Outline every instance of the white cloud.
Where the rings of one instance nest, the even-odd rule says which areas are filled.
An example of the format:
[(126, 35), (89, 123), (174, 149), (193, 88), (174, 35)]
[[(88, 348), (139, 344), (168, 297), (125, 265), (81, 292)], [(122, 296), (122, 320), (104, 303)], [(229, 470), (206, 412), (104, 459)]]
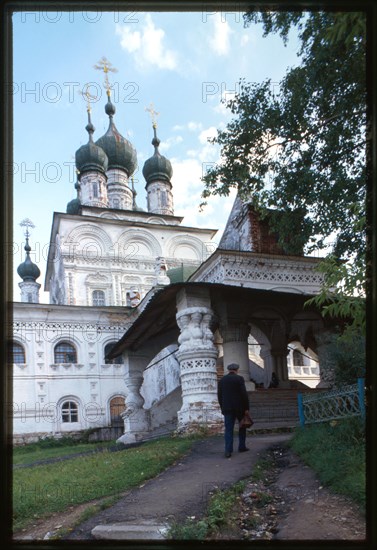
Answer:
[(190, 226), (205, 227), (220, 230), (214, 238), (214, 242), (218, 243), (220, 239), (234, 201), (236, 192), (233, 189), (228, 197), (213, 196), (208, 199), (208, 204), (204, 207), (203, 211), (199, 211), (199, 206), (203, 201), (201, 195), (204, 185), (201, 179), (203, 172), (203, 166), (199, 159), (190, 158), (182, 160), (172, 159), (174, 173), (172, 183), (173, 181), (174, 206), (176, 215), (184, 216), (183, 224)]
[(230, 36), (233, 31), (231, 29), (227, 21), (222, 21), (221, 14), (222, 13), (218, 13), (211, 21), (212, 27), (212, 35), (210, 35), (208, 39), (208, 43), (212, 51), (218, 55), (223, 56), (228, 54), (230, 50)]
[(190, 121), (186, 124), (182, 125), (176, 125), (173, 127), (173, 131), (179, 131), (186, 130), (192, 131), (201, 130), (202, 128), (202, 122)]
[(177, 52), (171, 49), (168, 49), (164, 43), (165, 35), (164, 29), (156, 28), (151, 16), (148, 12), (144, 20), (141, 30), (134, 31), (127, 25), (122, 26), (118, 24), (116, 26), (116, 34), (121, 36), (121, 47), (134, 55), (135, 62), (139, 69), (144, 70), (151, 66), (161, 69), (175, 70), (178, 66)]
[(160, 152), (163, 152), (168, 150), (173, 146), (182, 142), (183, 140), (182, 136), (179, 135), (177, 136), (170, 137), (162, 142), (161, 143), (159, 147)]
[(201, 130), (202, 128), (202, 124), (201, 122), (197, 122), (191, 121), (189, 122), (188, 122), (187, 126), (190, 131)]
[(200, 143), (203, 144), (207, 144), (209, 138), (212, 138), (217, 136), (217, 131), (216, 127), (212, 126), (206, 129), (205, 129), (201, 132), (200, 133), (198, 137)]

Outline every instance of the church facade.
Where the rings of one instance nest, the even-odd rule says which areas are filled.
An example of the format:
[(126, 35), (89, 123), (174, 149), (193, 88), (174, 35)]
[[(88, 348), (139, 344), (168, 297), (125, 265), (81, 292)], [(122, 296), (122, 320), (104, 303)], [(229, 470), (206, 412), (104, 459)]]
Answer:
[[(170, 161), (160, 154), (156, 124), (153, 123), (153, 155), (144, 163), (143, 172), (146, 184), (147, 212), (138, 207), (132, 177), (137, 161), (136, 152), (131, 143), (120, 134), (114, 123), (115, 109), (108, 89), (108, 101), (104, 109), (109, 117), (109, 129), (96, 143), (93, 139), (94, 128), (88, 107), (88, 143), (76, 151), (77, 197), (68, 204), (66, 213), (54, 212), (44, 289), (50, 294), (50, 304), (39, 304), (39, 268), (31, 261), (28, 228), (26, 233), (25, 260), (19, 267), (21, 302), (13, 303), (13, 323), (8, 362), (13, 365), (13, 433), (15, 442), (31, 441), (41, 436), (69, 433), (96, 428), (122, 425), (120, 414), (125, 408), (124, 364), (121, 356), (111, 361), (105, 356), (131, 324), (135, 309), (151, 288), (170, 284), (168, 274), (183, 270), (191, 274), (209, 255), (216, 230), (188, 227), (182, 223), (183, 218), (175, 215), (171, 180), (173, 171)], [(173, 355), (165, 361), (164, 380), (159, 377), (157, 392), (146, 392), (146, 403), (155, 401), (179, 385), (178, 364)]]
[(15, 443), (25, 443), (42, 437), (81, 433), (85, 430), (102, 432), (101, 437), (119, 437), (122, 442), (130, 443), (177, 429), (184, 431), (199, 423), (220, 424), (221, 417), (216, 398), (217, 380), (227, 362), (238, 362), (249, 391), (269, 387), (274, 372), (283, 388), (298, 381), (314, 388), (320, 380), (318, 357), (319, 336), (327, 327), (317, 311), (304, 311), (304, 301), (319, 291), (322, 281), (315, 258), (286, 256), (277, 245), (277, 241), (250, 205), (237, 197), (218, 249), (212, 255), (215, 230), (189, 227), (174, 212), (171, 162), (160, 153), (157, 126), (153, 121), (153, 153), (143, 166), (148, 210), (138, 208), (132, 177), (137, 165), (137, 154), (131, 143), (121, 135), (115, 125), (115, 110), (109, 90), (105, 111), (109, 118), (108, 131), (95, 142), (91, 113), (88, 107), (88, 143), (76, 151), (77, 197), (68, 204), (65, 213), (55, 212), (53, 217), (45, 283), (51, 299), (49, 304), (39, 304), (39, 268), (31, 261), (28, 228), (26, 233), (25, 260), (19, 267), (21, 302), (13, 303), (13, 323), (8, 362), (13, 366), (13, 433)]

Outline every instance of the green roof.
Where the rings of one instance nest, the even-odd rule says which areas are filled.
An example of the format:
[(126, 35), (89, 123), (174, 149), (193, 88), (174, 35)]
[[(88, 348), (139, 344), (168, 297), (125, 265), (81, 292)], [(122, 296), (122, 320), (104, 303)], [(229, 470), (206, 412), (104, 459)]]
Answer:
[(184, 282), (187, 281), (190, 276), (197, 270), (197, 266), (196, 266), (181, 264), (181, 266), (176, 268), (169, 269), (167, 272), (167, 275), (172, 283)]

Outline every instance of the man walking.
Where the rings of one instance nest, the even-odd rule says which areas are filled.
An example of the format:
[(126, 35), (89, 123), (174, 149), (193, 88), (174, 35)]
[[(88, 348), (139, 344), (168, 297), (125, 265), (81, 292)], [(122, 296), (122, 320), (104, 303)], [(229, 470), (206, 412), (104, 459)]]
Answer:
[[(244, 415), (246, 411), (249, 411), (249, 402), (245, 384), (244, 378), (236, 373), (240, 366), (234, 363), (227, 366), (229, 373), (222, 377), (218, 384), (218, 399), (222, 414), (224, 415), (225, 433), (225, 457), (230, 458), (233, 451), (233, 436), (235, 420), (240, 421)], [(246, 447), (246, 426), (239, 428), (239, 437), (238, 452), (244, 452), (249, 450)]]

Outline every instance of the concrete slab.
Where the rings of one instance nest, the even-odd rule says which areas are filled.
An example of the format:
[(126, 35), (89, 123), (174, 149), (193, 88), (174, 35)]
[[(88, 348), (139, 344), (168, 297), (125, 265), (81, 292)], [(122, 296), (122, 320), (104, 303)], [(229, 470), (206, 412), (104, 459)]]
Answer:
[(166, 538), (168, 527), (166, 524), (158, 524), (151, 521), (143, 521), (142, 523), (134, 524), (123, 523), (99, 525), (94, 528), (91, 532), (93, 537), (97, 539), (108, 540), (161, 540)]

